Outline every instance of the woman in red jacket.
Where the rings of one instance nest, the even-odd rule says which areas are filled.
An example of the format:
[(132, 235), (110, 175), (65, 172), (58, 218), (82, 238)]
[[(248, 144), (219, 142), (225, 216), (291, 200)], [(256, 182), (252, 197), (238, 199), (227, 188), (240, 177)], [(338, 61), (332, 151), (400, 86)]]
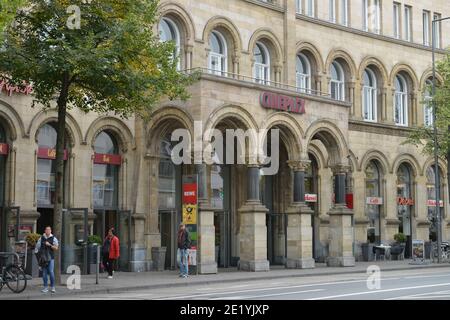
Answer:
[(114, 261), (118, 259), (120, 255), (120, 246), (118, 237), (113, 234), (114, 228), (110, 228), (104, 241), (103, 248), (103, 264), (108, 272), (108, 279), (113, 279), (113, 273)]

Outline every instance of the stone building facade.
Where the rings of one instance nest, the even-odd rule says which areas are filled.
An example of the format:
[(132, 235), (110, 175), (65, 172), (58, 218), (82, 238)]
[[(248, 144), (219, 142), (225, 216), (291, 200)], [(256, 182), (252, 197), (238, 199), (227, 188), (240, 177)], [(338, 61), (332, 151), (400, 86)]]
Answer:
[[(88, 209), (89, 233), (101, 235), (108, 226), (118, 225), (122, 233), (124, 262), (130, 270), (152, 270), (152, 248), (167, 247), (165, 267), (175, 267), (176, 251), (174, 236), (180, 218), (182, 175), (198, 173), (201, 190), (197, 261), (200, 273), (216, 273), (218, 267), (239, 265), (242, 270), (268, 270), (272, 264), (283, 264), (291, 268), (311, 268), (319, 261), (334, 266), (349, 266), (364, 258), (363, 249), (367, 244), (390, 243), (400, 231), (407, 236), (407, 257), (414, 239), (428, 241), (436, 236), (429, 219), (433, 216), (434, 161), (414, 146), (403, 143), (413, 127), (431, 124), (431, 113), (425, 102), (428, 94), (425, 88), (431, 77), (431, 19), (450, 15), (446, 1), (408, 1), (363, 0), (359, 1), (331, 0), (175, 0), (160, 2), (161, 19), (158, 28), (162, 39), (176, 41), (180, 71), (200, 72), (200, 80), (190, 87), (191, 98), (187, 101), (164, 101), (155, 109), (149, 122), (134, 118), (123, 120), (112, 115), (84, 114), (76, 110), (70, 110), (67, 125), (68, 138), (65, 183), (65, 207)], [(0, 136), (7, 150), (1, 158), (4, 207), (2, 237), (3, 245), (8, 241), (7, 207), (20, 207), (22, 230), (39, 231), (52, 220), (52, 128), (57, 112), (30, 108), (32, 96), (19, 93), (8, 94), (4, 87), (0, 97)], [(172, 164), (170, 134), (177, 129), (187, 129), (194, 136), (196, 121), (201, 121), (203, 135), (213, 128), (224, 132), (228, 129), (280, 129), (280, 170), (274, 176), (261, 176), (261, 163), (248, 160), (245, 164), (226, 165)], [(443, 239), (450, 239), (448, 185), (442, 178)], [(436, 35), (439, 58), (450, 44), (450, 23), (441, 22)], [(70, 243), (77, 237), (83, 216), (73, 211), (67, 224), (66, 238)], [(289, 98), (304, 105), (306, 113), (288, 112), (286, 105)], [(278, 110), (264, 107), (264, 95), (276, 100)], [(441, 178), (446, 176), (446, 165), (440, 162)]]

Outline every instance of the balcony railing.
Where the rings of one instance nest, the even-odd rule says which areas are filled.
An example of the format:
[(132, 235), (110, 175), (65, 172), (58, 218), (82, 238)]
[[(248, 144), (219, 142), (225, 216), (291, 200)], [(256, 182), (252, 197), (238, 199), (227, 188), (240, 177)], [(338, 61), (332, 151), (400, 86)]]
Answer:
[(206, 75), (223, 79), (227, 79), (245, 82), (245, 83), (258, 85), (267, 87), (269, 88), (287, 90), (293, 92), (297, 94), (306, 95), (325, 98), (333, 100), (330, 94), (315, 90), (311, 89), (303, 88), (273, 81), (269, 80), (260, 79), (239, 74), (221, 71), (205, 68), (194, 68), (183, 71), (186, 73), (191, 74), (198, 73), (202, 75)]

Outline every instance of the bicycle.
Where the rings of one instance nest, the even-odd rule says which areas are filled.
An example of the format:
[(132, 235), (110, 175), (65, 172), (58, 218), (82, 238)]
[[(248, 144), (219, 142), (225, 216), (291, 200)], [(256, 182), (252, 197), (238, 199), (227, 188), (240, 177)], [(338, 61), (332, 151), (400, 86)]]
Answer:
[[(441, 260), (444, 261), (449, 261), (450, 259), (450, 244), (447, 242), (442, 242), (441, 245)], [(433, 262), (437, 262), (438, 260), (438, 253), (437, 242), (433, 242), (432, 245), (432, 247), (430, 253), (430, 260)]]
[(19, 255), (16, 253), (0, 253), (0, 256), (12, 256), (16, 258), (16, 262), (11, 263), (3, 267), (0, 276), (0, 291), (2, 290), (5, 284), (6, 284), (9, 289), (13, 292), (18, 294), (22, 292), (26, 289), (27, 285), (27, 278), (22, 266), (20, 262)]

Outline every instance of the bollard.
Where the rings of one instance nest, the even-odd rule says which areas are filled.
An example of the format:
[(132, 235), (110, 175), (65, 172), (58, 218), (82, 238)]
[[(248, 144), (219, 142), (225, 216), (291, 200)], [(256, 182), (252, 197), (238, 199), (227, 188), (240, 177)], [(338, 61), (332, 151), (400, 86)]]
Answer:
[(96, 245), (96, 277), (96, 285), (100, 284), (99, 283), (99, 277), (100, 261), (100, 246), (98, 244), (94, 244)]

